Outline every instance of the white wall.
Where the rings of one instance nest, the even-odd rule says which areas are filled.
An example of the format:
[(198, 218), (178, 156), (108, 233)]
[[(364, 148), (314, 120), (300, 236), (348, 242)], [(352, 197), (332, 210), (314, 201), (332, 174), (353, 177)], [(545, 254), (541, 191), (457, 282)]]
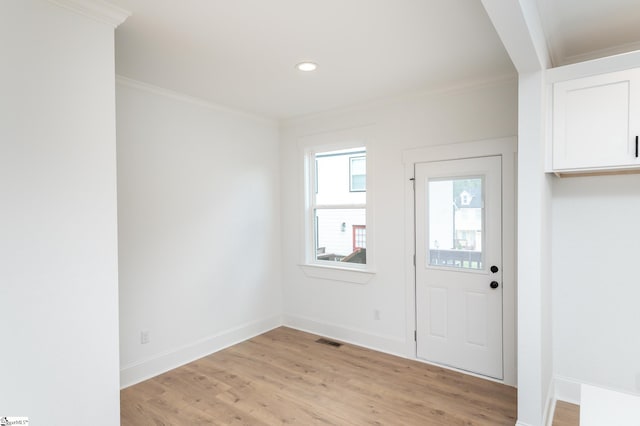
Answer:
[[(405, 149), (463, 141), (471, 141), (517, 134), (517, 84), (514, 79), (465, 90), (419, 95), (349, 110), (338, 111), (286, 121), (282, 127), (283, 260), (284, 308), (286, 324), (403, 355), (416, 356), (408, 351), (413, 339), (413, 327), (408, 331), (406, 302), (405, 215), (405, 176), (402, 154)], [(311, 278), (305, 275), (298, 265), (302, 261), (303, 233), (303, 153), (298, 144), (310, 135), (324, 134), (325, 141), (346, 128), (355, 136), (360, 132), (367, 135), (368, 179), (373, 182), (367, 195), (375, 222), (368, 225), (368, 243), (375, 242), (375, 276), (367, 285)], [(380, 320), (374, 320), (374, 310), (380, 310)]]
[(640, 209), (640, 175), (553, 179), (553, 330), (554, 334), (553, 345), (555, 372), (561, 379), (598, 385), (623, 391), (640, 393), (640, 308), (640, 280), (638, 276), (638, 264), (640, 260), (640, 228), (638, 224)]
[(116, 168), (113, 26), (101, 23), (46, 1), (32, 0), (3, 0), (0, 4), (0, 197), (0, 336), (2, 343), (0, 358), (0, 416), (27, 416), (33, 424), (68, 424), (113, 425), (119, 423)]
[[(274, 122), (231, 111), (145, 85), (119, 80), (117, 91), (118, 202), (120, 273), (120, 329), (122, 385), (126, 386), (250, 337), (280, 324), (282, 299), (280, 242), (279, 151), (278, 128)], [(142, 345), (139, 333), (144, 330), (149, 332), (150, 343)]]

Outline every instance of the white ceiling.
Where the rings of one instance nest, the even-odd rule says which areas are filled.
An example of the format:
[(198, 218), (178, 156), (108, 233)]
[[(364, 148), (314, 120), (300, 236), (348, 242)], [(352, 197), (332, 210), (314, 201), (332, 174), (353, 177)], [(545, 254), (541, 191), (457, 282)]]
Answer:
[[(488, 80), (516, 72), (479, 0), (109, 0), (134, 13), (116, 32), (116, 68), (120, 75), (270, 118), (282, 119), (346, 106), (407, 93)], [(553, 63), (557, 66), (640, 48), (640, 0), (534, 0), (537, 4)], [(320, 65), (316, 72), (304, 74), (293, 67), (302, 60), (314, 60)]]
[(553, 64), (558, 66), (640, 49), (640, 0), (536, 0), (541, 17), (542, 25), (545, 33)]
[[(234, 108), (273, 118), (286, 118), (355, 104), (405, 93), (496, 78), (516, 72), (479, 0), (110, 0), (134, 14), (116, 30), (116, 61), (118, 74)], [(293, 67), (302, 60), (314, 60), (320, 65), (316, 72), (304, 74)]]

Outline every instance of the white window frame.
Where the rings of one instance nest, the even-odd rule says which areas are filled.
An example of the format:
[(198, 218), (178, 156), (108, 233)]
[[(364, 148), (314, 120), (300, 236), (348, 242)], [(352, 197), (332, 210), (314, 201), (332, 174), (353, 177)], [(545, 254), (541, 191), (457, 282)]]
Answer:
[[(310, 277), (331, 280), (362, 284), (369, 282), (375, 275), (373, 267), (375, 259), (374, 241), (373, 234), (374, 224), (372, 210), (372, 196), (373, 180), (371, 176), (371, 153), (366, 141), (361, 138), (353, 138), (349, 142), (319, 143), (318, 137), (311, 137), (303, 143), (304, 169), (304, 189), (303, 193), (304, 201), (304, 210), (303, 231), (304, 239), (302, 261), (299, 265), (306, 275)], [(318, 207), (315, 202), (316, 190), (316, 166), (315, 155), (327, 152), (346, 150), (355, 150), (362, 147), (366, 152), (367, 159), (366, 164), (366, 203), (359, 204), (322, 205), (321, 208), (353, 209), (364, 208), (366, 212), (367, 242), (367, 264), (345, 263), (317, 260), (316, 253), (314, 209)], [(321, 139), (328, 139), (335, 135), (323, 135)]]

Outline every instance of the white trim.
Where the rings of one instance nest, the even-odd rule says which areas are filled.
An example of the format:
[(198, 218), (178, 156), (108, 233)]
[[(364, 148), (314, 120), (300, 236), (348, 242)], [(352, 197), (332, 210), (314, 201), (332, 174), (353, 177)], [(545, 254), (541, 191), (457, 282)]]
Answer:
[(466, 158), (480, 157), (498, 155), (503, 155), (517, 152), (516, 137), (507, 137), (505, 138), (490, 139), (477, 141), (468, 141), (439, 145), (407, 150), (402, 153), (402, 158), (403, 164), (413, 167), (416, 163), (460, 159), (462, 154)]
[[(514, 152), (504, 151), (502, 155), (502, 169), (503, 213), (502, 217), (503, 227), (503, 276), (512, 281), (513, 285), (505, 288), (503, 296), (507, 303), (503, 303), (503, 361), (504, 383), (516, 386), (517, 382), (517, 295), (518, 291), (517, 268), (517, 178), (517, 143), (514, 137), (511, 144)], [(505, 176), (511, 176), (511, 179), (505, 179)]]
[(626, 70), (628, 69), (640, 67), (640, 51), (626, 53), (592, 60), (563, 66), (546, 70), (545, 75), (545, 83), (548, 84), (600, 74)]
[(536, 3), (532, 0), (525, 1), (481, 0), (487, 14), (498, 34), (516, 69), (521, 73), (536, 71), (547, 68), (551, 61), (545, 35), (537, 8)]
[(548, 400), (548, 406), (546, 410), (545, 411), (545, 416), (543, 420), (543, 424), (546, 426), (553, 426), (553, 420), (554, 420), (557, 403), (557, 400), (554, 398), (552, 398)]
[(120, 75), (116, 75), (116, 84), (148, 92), (159, 96), (187, 103), (221, 112), (235, 115), (266, 124), (277, 125), (278, 121), (270, 118), (264, 117), (247, 112), (220, 105), (205, 99), (196, 97), (133, 79)]
[(376, 351), (404, 358), (413, 359), (404, 355), (404, 340), (393, 336), (381, 335), (322, 321), (307, 317), (294, 315), (284, 314), (283, 319), (283, 325), (287, 327), (337, 340)]
[(553, 85), (546, 82), (542, 92), (543, 99), (542, 101), (544, 106), (545, 122), (546, 123), (543, 130), (544, 134), (544, 164), (545, 172), (553, 172), (553, 117)]
[(515, 426), (533, 426), (529, 424), (524, 422), (518, 421), (517, 421)]
[(169, 350), (144, 360), (121, 366), (120, 373), (120, 381), (121, 389), (131, 386), (188, 363), (264, 333), (282, 325), (282, 315), (276, 315), (271, 317), (244, 324), (199, 340), (181, 347)]
[(342, 115), (373, 108), (401, 103), (421, 98), (426, 98), (440, 96), (449, 96), (495, 86), (510, 81), (517, 82), (518, 76), (514, 69), (514, 72), (506, 73), (487, 78), (463, 80), (447, 86), (441, 86), (424, 90), (413, 91), (395, 96), (385, 97), (367, 102), (321, 112), (310, 113), (283, 119), (284, 126), (291, 126), (309, 119), (317, 119), (323, 117)]
[(75, 12), (99, 22), (116, 28), (126, 20), (132, 13), (124, 9), (107, 2), (100, 0), (48, 0), (53, 4)]
[(553, 378), (549, 386), (544, 412), (543, 423), (546, 426), (552, 426), (558, 401), (562, 401), (578, 405), (580, 405), (580, 400), (581, 386), (582, 384), (572, 379), (556, 375)]
[(340, 129), (305, 135), (299, 138), (298, 146), (303, 152), (312, 150), (321, 152), (326, 151), (332, 151), (345, 150), (362, 146), (367, 147), (367, 143), (371, 136), (373, 124), (369, 124), (361, 126), (353, 127), (344, 129)]
[(557, 399), (555, 397), (555, 381), (552, 379), (549, 384), (545, 403), (545, 407), (543, 413), (543, 424), (547, 426), (552, 426), (555, 413)]
[(328, 280), (339, 281), (360, 284), (367, 284), (376, 274), (374, 271), (365, 269), (356, 269), (357, 264), (352, 267), (340, 267), (317, 264), (300, 264), (299, 266), (307, 277)]
[(405, 302), (406, 324), (405, 328), (406, 340), (406, 347), (405, 349), (407, 356), (417, 359), (417, 343), (415, 339), (415, 334), (417, 331), (417, 320), (415, 290), (416, 290), (415, 283), (415, 215), (414, 178), (414, 164), (408, 165), (405, 162), (405, 257)]
[(497, 383), (509, 385), (503, 381), (447, 366), (432, 363), (425, 360), (416, 358), (414, 354), (406, 354), (405, 349), (406, 345), (405, 340), (398, 337), (375, 334), (368, 332), (302, 316), (285, 314), (283, 317), (283, 325), (298, 330), (362, 347), (379, 352), (384, 353), (425, 364), (464, 374)]
[(554, 383), (554, 398), (561, 401), (568, 402), (573, 404), (580, 405), (581, 393), (581, 387), (582, 383), (573, 379), (561, 376), (555, 375), (553, 379)]
[(640, 50), (640, 42), (635, 41), (632, 42), (588, 52), (564, 57), (562, 61), (556, 63), (559, 65), (565, 65), (592, 60), (599, 59), (605, 57), (618, 55)]
[(362, 204), (317, 204), (313, 207), (316, 209), (366, 209), (366, 203)]
[(405, 276), (406, 312), (406, 328), (407, 338), (405, 351), (410, 357), (416, 358), (416, 343), (412, 335), (416, 327), (415, 268), (413, 257), (415, 250), (415, 213), (413, 184), (408, 180), (414, 177), (415, 164), (427, 162), (500, 155), (502, 159), (503, 223), (502, 241), (503, 253), (503, 283), (513, 283), (513, 285), (504, 285), (503, 302), (503, 383), (512, 386), (517, 385), (517, 347), (516, 308), (517, 304), (516, 243), (516, 165), (517, 141), (515, 137), (509, 137), (477, 141), (455, 143), (408, 150), (403, 152), (402, 159), (405, 166), (405, 221), (406, 225), (405, 240), (405, 267), (407, 272)]
[[(303, 162), (300, 190), (302, 225), (301, 233), (305, 237), (301, 240), (299, 265), (307, 276), (338, 281), (365, 284), (375, 275), (375, 221), (372, 207), (375, 196), (375, 185), (372, 168), (374, 156), (370, 150), (372, 125), (367, 125), (345, 129), (306, 135), (299, 138), (298, 146), (299, 152), (299, 159)], [(313, 222), (312, 213), (313, 208), (309, 194), (315, 193), (314, 170), (315, 164), (311, 164), (311, 156), (316, 153), (346, 150), (364, 147), (367, 159), (366, 167), (367, 181), (366, 204), (351, 206), (366, 209), (367, 244), (366, 265), (357, 264), (334, 266), (315, 261), (313, 255), (314, 249)], [(348, 204), (333, 207), (348, 208)], [(332, 207), (327, 205), (318, 205), (323, 208)]]

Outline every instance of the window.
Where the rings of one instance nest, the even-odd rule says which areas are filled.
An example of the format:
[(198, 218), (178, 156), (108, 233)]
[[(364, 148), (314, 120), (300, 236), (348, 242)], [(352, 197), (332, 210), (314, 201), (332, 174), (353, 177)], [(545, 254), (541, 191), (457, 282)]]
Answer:
[(310, 153), (307, 164), (309, 165), (308, 175), (309, 187), (308, 195), (309, 217), (308, 221), (310, 241), (307, 257), (308, 261), (320, 265), (360, 268), (367, 264), (366, 255), (366, 149), (361, 147), (353, 149)]
[(353, 251), (360, 249), (366, 249), (366, 225), (353, 225)]
[(483, 240), (484, 209), (483, 196), (483, 177), (462, 177), (458, 178), (430, 180), (429, 185), (429, 265), (459, 268), (464, 269), (482, 269), (484, 261)]
[(366, 191), (366, 156), (358, 156), (356, 157), (350, 157), (350, 192), (357, 192)]

